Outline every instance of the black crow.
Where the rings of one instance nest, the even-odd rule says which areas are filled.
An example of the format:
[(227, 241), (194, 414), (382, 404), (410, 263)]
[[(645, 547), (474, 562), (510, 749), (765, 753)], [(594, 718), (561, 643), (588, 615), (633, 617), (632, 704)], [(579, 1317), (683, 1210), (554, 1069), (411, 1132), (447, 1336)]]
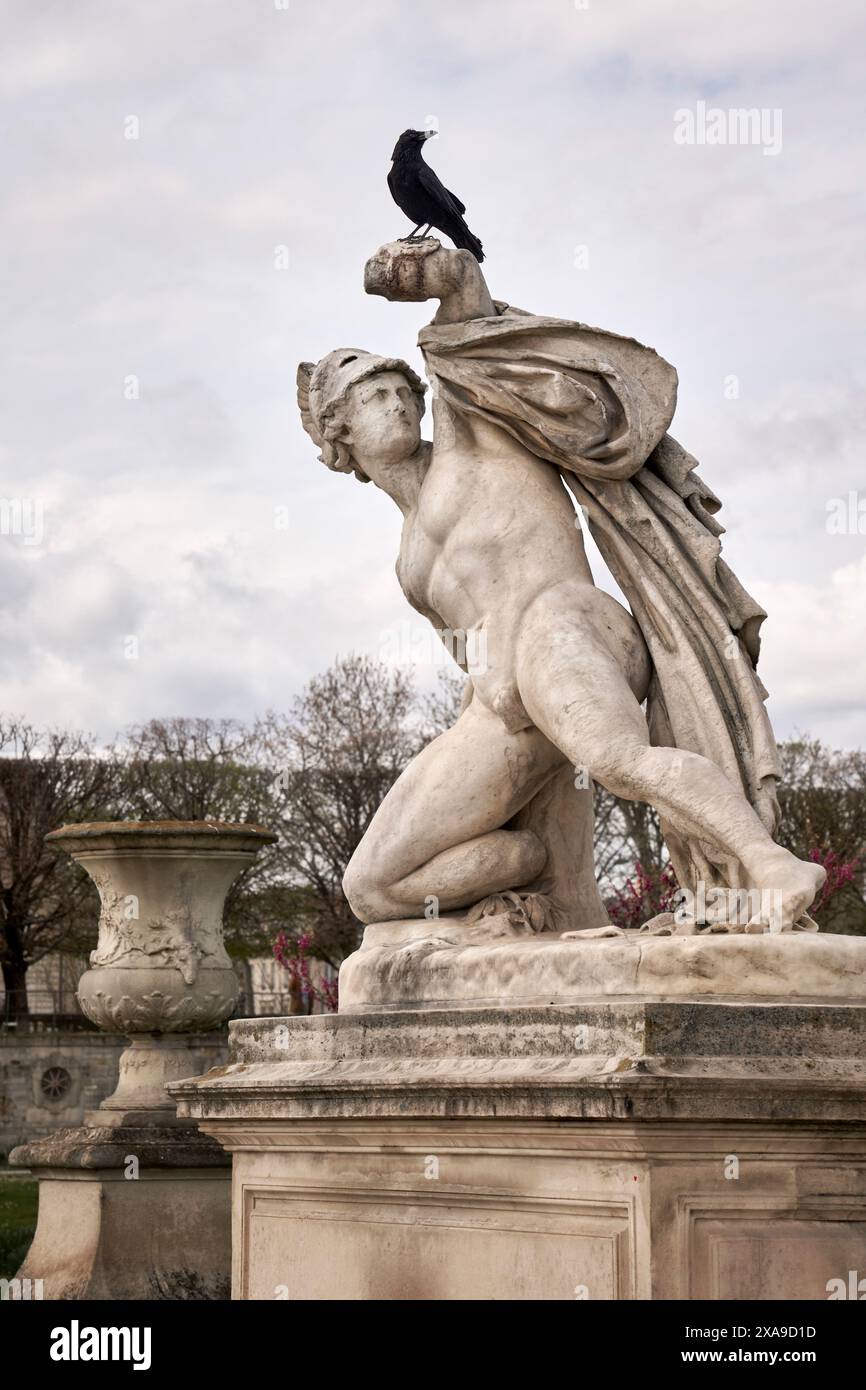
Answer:
[(432, 226), (445, 233), (458, 248), (470, 250), (480, 263), (484, 258), (482, 244), (470, 231), (464, 219), (465, 206), (455, 195), (445, 188), (434, 171), (422, 158), (422, 146), (433, 132), (423, 132), (409, 129), (401, 135), (392, 154), (393, 163), (388, 175), (388, 184), (394, 200), (407, 217), (417, 224), (407, 240), (414, 240), (420, 227), (425, 226), (426, 230), (419, 239), (423, 239)]

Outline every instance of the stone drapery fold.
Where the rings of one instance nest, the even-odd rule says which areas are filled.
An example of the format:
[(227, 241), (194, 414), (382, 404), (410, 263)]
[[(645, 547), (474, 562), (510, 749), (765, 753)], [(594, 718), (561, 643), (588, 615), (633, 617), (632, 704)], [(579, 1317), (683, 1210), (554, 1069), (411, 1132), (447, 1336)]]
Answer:
[[(424, 329), (418, 338), (436, 397), (460, 414), (477, 416), (506, 431), (531, 453), (557, 467), (582, 509), (600, 552), (626, 598), (648, 646), (654, 667), (646, 713), (653, 743), (707, 756), (743, 791), (772, 835), (779, 820), (775, 786), (781, 772), (775, 739), (763, 704), (768, 695), (756, 672), (764, 610), (751, 598), (721, 557), (721, 528), (714, 516), (722, 504), (696, 473), (696, 461), (667, 433), (676, 405), (677, 372), (655, 352), (633, 340), (575, 323), (499, 306), (498, 316)], [(669, 824), (663, 829), (681, 884), (692, 887), (699, 880), (738, 886), (743, 880), (741, 867), (708, 845), (684, 844)]]

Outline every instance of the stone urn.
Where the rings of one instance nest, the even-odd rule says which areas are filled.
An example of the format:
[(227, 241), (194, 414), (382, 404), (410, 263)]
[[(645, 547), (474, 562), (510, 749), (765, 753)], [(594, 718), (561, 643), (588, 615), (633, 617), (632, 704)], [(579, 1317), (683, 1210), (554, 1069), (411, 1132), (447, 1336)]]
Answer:
[(100, 1112), (126, 1112), (125, 1124), (134, 1111), (142, 1120), (148, 1111), (174, 1111), (164, 1083), (196, 1070), (191, 1035), (205, 1034), (225, 1023), (235, 1007), (240, 986), (224, 946), (222, 918), (226, 895), (233, 882), (263, 846), (276, 841), (272, 832), (254, 825), (208, 822), (157, 821), (88, 823), (66, 826), (48, 835), (46, 841), (65, 851), (86, 869), (100, 893), (99, 942), (79, 983), (78, 998), (84, 1014), (101, 1029), (131, 1035), (133, 1045), (121, 1056), (119, 1088), (100, 1106)]
[(99, 1028), (127, 1034), (132, 1040), (120, 1058), (118, 1087), (96, 1110), (85, 1112), (83, 1128), (65, 1129), (12, 1151), (10, 1163), (27, 1168), (39, 1179), (39, 1217), (35, 1237), (17, 1278), (41, 1281), (46, 1299), (173, 1300), (226, 1299), (230, 1292), (231, 1242), (231, 1158), (219, 1144), (178, 1113), (165, 1085), (200, 1073), (223, 1062), (225, 1042), (216, 1030), (231, 1015), (239, 990), (224, 944), (222, 918), (226, 895), (235, 878), (276, 835), (257, 826), (203, 822), (119, 822), (70, 825), (46, 837), (82, 865), (96, 884), (101, 900), (98, 944), (79, 986), (80, 1007)]

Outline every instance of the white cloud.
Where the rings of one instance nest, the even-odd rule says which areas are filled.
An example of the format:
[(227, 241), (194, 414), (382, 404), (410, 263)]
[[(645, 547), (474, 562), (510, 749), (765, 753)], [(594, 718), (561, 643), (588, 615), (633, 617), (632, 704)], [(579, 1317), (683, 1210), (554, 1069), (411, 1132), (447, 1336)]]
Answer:
[(774, 695), (770, 707), (780, 733), (790, 733), (796, 728), (822, 731), (827, 740), (839, 746), (857, 746), (863, 742), (864, 694), (866, 689), (866, 557), (833, 571), (825, 584), (790, 581), (766, 585), (764, 595), (774, 615), (762, 656), (762, 675)]

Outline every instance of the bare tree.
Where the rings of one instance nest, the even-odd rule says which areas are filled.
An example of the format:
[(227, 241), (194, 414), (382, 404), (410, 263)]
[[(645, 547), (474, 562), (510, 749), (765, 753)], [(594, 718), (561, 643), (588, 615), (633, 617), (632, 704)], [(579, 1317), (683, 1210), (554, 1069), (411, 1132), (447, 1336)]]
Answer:
[(471, 691), (467, 677), (456, 665), (452, 667), (441, 667), (437, 673), (437, 688), (419, 700), (421, 721), (419, 733), (422, 745), (454, 725), (465, 705)]
[[(122, 771), (122, 813), (124, 818), (150, 820), (198, 820), (260, 824), (277, 830), (278, 814), (273, 776), (263, 764), (261, 745), (257, 730), (235, 720), (180, 717), (154, 720), (128, 729), (112, 751)], [(262, 850), (256, 860), (233, 884), (227, 897), (224, 916), (226, 943), (230, 954), (239, 958), (269, 953), (273, 934), (298, 892), (285, 884), (276, 848)]]
[(113, 814), (117, 785), (113, 762), (98, 755), (93, 739), (83, 734), (35, 728), (21, 719), (0, 720), (0, 953), (7, 1018), (18, 1022), (28, 1017), (26, 980), (28, 968), (52, 950), (94, 942), (99, 908), (95, 890), (87, 875), (64, 854), (44, 844), (46, 835), (64, 824), (108, 818)]
[(287, 878), (301, 890), (296, 902), (298, 913), (288, 928), (312, 933), (314, 954), (334, 966), (357, 945), (359, 927), (342, 892), (341, 881), (349, 861), (378, 806), (419, 746), (417, 703), (411, 677), (367, 657), (351, 656), (337, 660), (327, 672), (309, 682), (287, 716), (269, 712), (258, 728), (280, 796), (281, 862)]
[(782, 814), (778, 837), (783, 845), (804, 859), (816, 852), (830, 868), (826, 855), (832, 855), (832, 863), (854, 866), (850, 878), (816, 915), (823, 931), (866, 934), (866, 903), (863, 896), (866, 883), (866, 751), (835, 751), (818, 740), (799, 736), (780, 745), (783, 772), (779, 796)]
[(204, 718), (154, 719), (128, 730), (112, 751), (124, 769), (126, 813), (133, 819), (253, 821), (271, 806), (265, 778), (256, 769), (258, 746), (256, 732), (239, 721)]
[(657, 812), (647, 803), (627, 801), (617, 797), (596, 783), (594, 787), (596, 875), (604, 898), (631, 876), (639, 863), (649, 872), (664, 865), (668, 857)]

